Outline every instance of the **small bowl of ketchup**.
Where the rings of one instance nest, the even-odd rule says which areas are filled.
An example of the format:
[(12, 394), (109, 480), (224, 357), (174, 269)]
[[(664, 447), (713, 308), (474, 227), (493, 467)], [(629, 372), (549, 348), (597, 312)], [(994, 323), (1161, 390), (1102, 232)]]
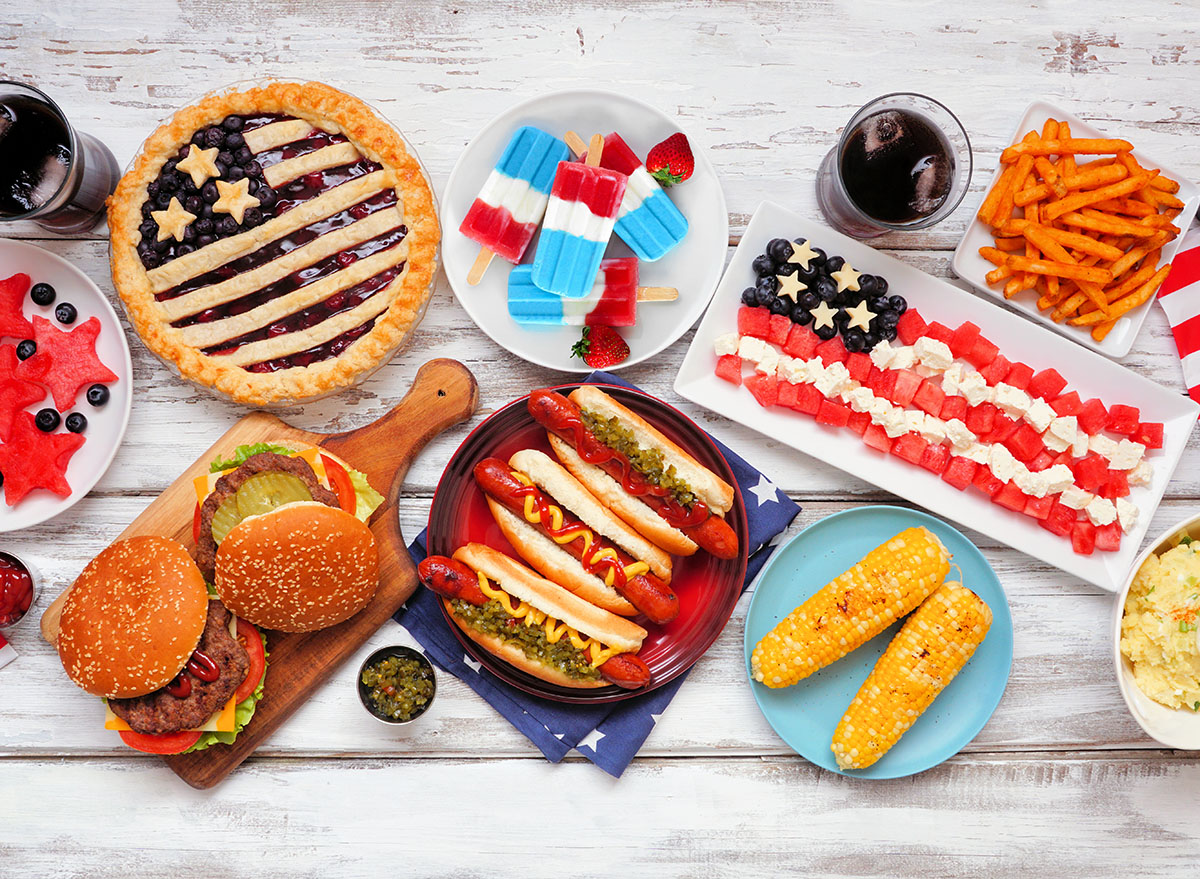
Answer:
[(37, 599), (40, 588), (40, 579), (35, 569), (10, 552), (0, 550), (0, 630), (8, 629), (15, 626), (28, 616)]

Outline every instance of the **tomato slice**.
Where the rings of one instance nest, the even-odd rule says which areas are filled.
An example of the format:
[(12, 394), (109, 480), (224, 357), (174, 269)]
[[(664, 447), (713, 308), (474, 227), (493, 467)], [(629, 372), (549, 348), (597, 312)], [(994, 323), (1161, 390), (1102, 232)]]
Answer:
[(193, 527), (193, 541), (198, 547), (200, 536), (200, 531), (202, 518), (201, 513), (201, 505), (197, 502), (194, 512)]
[(266, 666), (265, 654), (262, 640), (257, 629), (249, 622), (239, 617), (236, 624), (239, 643), (246, 649), (250, 661), (250, 665), (247, 675), (234, 694), (235, 704), (239, 704), (250, 697), (254, 692), (263, 678)]
[(353, 515), (357, 507), (357, 499), (353, 485), (345, 468), (337, 461), (322, 453), (321, 457), (331, 486), (338, 498), (340, 507), (345, 511)]
[(119, 734), (125, 744), (137, 750), (151, 754), (168, 755), (181, 753), (196, 744), (202, 733), (198, 730), (186, 731), (157, 735), (137, 733), (131, 730), (122, 730)]

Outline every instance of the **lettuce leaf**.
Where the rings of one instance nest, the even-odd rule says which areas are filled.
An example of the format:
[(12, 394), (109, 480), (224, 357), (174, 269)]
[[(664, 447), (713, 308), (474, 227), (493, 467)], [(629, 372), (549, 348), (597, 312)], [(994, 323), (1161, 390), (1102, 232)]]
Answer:
[(370, 486), (365, 475), (356, 470), (347, 467), (347, 472), (356, 494), (357, 502), (355, 516), (365, 523), (377, 508), (385, 501), (384, 497)]
[[(263, 676), (254, 692), (246, 699), (235, 706), (235, 727), (233, 731), (204, 731), (195, 744), (183, 753), (189, 753), (206, 749), (216, 743), (231, 744), (239, 733), (251, 720), (255, 712), (258, 701), (263, 698), (266, 675), (265, 670)], [(260, 638), (263, 642), (264, 655), (269, 659), (266, 649), (266, 637), (259, 631)]]
[(257, 443), (237, 447), (234, 452), (232, 458), (227, 460), (217, 459), (210, 464), (210, 473), (215, 473), (238, 467), (246, 461), (253, 454), (267, 453), (289, 454), (295, 450), (286, 446), (264, 443)]

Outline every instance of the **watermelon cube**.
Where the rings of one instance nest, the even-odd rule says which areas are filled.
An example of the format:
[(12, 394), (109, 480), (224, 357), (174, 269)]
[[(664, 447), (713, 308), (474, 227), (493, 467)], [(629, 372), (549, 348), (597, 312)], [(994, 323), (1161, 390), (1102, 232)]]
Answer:
[(867, 377), (862, 383), (879, 397), (879, 389), (884, 372), (877, 367), (872, 365)]
[(793, 324), (786, 340), (783, 344), (783, 351), (791, 357), (808, 360), (814, 356), (815, 349), (821, 340), (809, 327), (798, 324)]
[(737, 316), (737, 328), (739, 335), (746, 335), (764, 339), (768, 336), (771, 314), (767, 308), (743, 306), (739, 308)]
[(1054, 463), (1054, 456), (1043, 448), (1041, 452), (1034, 457), (1028, 464), (1029, 469), (1034, 472), (1039, 472), (1050, 468)]
[(929, 444), (926, 440), (916, 434), (903, 434), (896, 438), (891, 448), (891, 454), (896, 456), (913, 464), (919, 464)]
[(956, 419), (965, 422), (967, 414), (968, 406), (966, 399), (960, 396), (946, 396), (941, 411), (937, 416), (944, 421), (948, 421)]
[(1076, 510), (1061, 504), (1056, 498), (1048, 516), (1039, 523), (1045, 529), (1059, 536), (1069, 536), (1077, 519)]
[(906, 407), (911, 404), (924, 379), (917, 373), (911, 370), (895, 370), (895, 384), (890, 399), (897, 406)]
[(1104, 551), (1114, 552), (1119, 550), (1122, 536), (1122, 532), (1119, 523), (1115, 521), (1107, 525), (1096, 527), (1095, 532), (1095, 548)]
[(980, 333), (980, 327), (968, 321), (960, 325), (955, 331), (949, 345), (954, 358), (963, 358), (972, 348)]
[(782, 407), (795, 408), (799, 386), (795, 384), (785, 381), (780, 381), (778, 385), (777, 404)]
[(1107, 428), (1111, 432), (1131, 437), (1137, 432), (1140, 422), (1140, 411), (1137, 407), (1115, 404), (1109, 408), (1109, 416)]
[(949, 449), (943, 445), (930, 443), (924, 451), (919, 461), (919, 466), (936, 474), (942, 474), (948, 466), (951, 456)]
[(925, 334), (927, 337), (935, 339), (949, 345), (954, 337), (954, 331), (939, 322), (935, 321), (928, 325)]
[(715, 374), (719, 377), (736, 385), (742, 385), (742, 360), (738, 355), (731, 354), (719, 357), (716, 365)]
[(841, 404), (826, 399), (821, 402), (815, 419), (818, 423), (834, 427), (845, 427), (848, 423), (852, 410)]
[(970, 350), (964, 357), (979, 370), (993, 361), (999, 354), (999, 348), (985, 337), (979, 336)]
[(1051, 512), (1056, 501), (1054, 497), (1048, 496), (1038, 498), (1030, 496), (1027, 501), (1023, 512), (1027, 515), (1040, 521), (1047, 519)]
[(871, 371), (874, 367), (869, 355), (860, 352), (848, 353), (845, 363), (851, 378), (860, 383), (864, 383), (869, 376)]
[(878, 425), (872, 424), (866, 430), (863, 435), (863, 442), (869, 447), (885, 453), (890, 451), (892, 444), (892, 439), (888, 437), (884, 428)]
[(1032, 377), (1026, 390), (1034, 397), (1049, 400), (1059, 395), (1066, 386), (1067, 382), (1055, 369), (1050, 368), (1037, 373)]
[(847, 425), (850, 429), (862, 436), (871, 424), (871, 418), (869, 413), (863, 412), (852, 412), (849, 417)]
[(1164, 427), (1162, 423), (1144, 422), (1139, 425), (1138, 431), (1133, 435), (1133, 441), (1143, 444), (1148, 449), (1160, 449), (1163, 447)]
[(1010, 368), (1010, 363), (1007, 358), (1002, 355), (997, 355), (991, 362), (980, 368), (980, 373), (989, 384), (993, 386), (1005, 380)]
[(1089, 452), (1085, 457), (1073, 462), (1071, 466), (1074, 474), (1076, 483), (1082, 488), (1093, 493), (1098, 493), (1103, 485), (1108, 481), (1108, 469), (1106, 459), (1093, 452)]
[(791, 327), (795, 326), (787, 315), (772, 314), (769, 319), (767, 341), (775, 345), (783, 346), (790, 334)]
[(1027, 389), (1033, 376), (1033, 369), (1026, 364), (1019, 362), (1013, 362), (1007, 375), (1003, 380), (1007, 384), (1013, 387), (1023, 390)]
[(1028, 496), (1018, 488), (1014, 481), (1003, 485), (1000, 491), (992, 497), (994, 503), (1017, 512), (1023, 512), (1028, 501)]
[(965, 422), (968, 429), (978, 436), (989, 434), (993, 428), (995, 418), (998, 413), (997, 407), (990, 403), (982, 403), (976, 406), (969, 408)]
[(952, 457), (942, 475), (942, 479), (957, 489), (961, 491), (972, 483), (979, 465), (975, 462), (967, 458), (956, 456)]
[(876, 395), (885, 399), (891, 400), (895, 392), (898, 379), (898, 372), (894, 370), (883, 370), (880, 375), (876, 387), (871, 388)]
[(1096, 541), (1095, 526), (1090, 522), (1081, 520), (1074, 523), (1071, 533), (1072, 547), (1076, 553), (1084, 555), (1091, 555), (1094, 550)]
[(987, 466), (979, 465), (971, 485), (977, 488), (989, 497), (993, 497), (1003, 488), (1005, 484), (993, 475)]
[(1061, 464), (1070, 467), (1072, 467), (1074, 463), (1074, 457), (1070, 449), (1068, 449), (1057, 455), (1053, 462), (1054, 465)]
[(1013, 433), (1003, 443), (1018, 460), (1028, 464), (1044, 452), (1044, 445), (1038, 432), (1027, 423), (1021, 422)]
[(915, 308), (909, 307), (901, 316), (897, 325), (898, 339), (905, 345), (912, 345), (922, 336), (926, 333), (927, 325), (919, 313)]
[(1093, 398), (1086, 401), (1082, 406), (1076, 417), (1079, 428), (1089, 435), (1095, 435), (1106, 426), (1108, 419), (1108, 411), (1099, 399)]
[(822, 362), (826, 367), (835, 362), (844, 362), (847, 356), (847, 352), (839, 336), (835, 336), (828, 340), (819, 343), (815, 352), (820, 358)]
[(1048, 403), (1059, 416), (1077, 416), (1082, 409), (1082, 403), (1076, 391), (1070, 391), (1068, 393), (1055, 398)]
[(946, 398), (945, 392), (941, 389), (940, 385), (925, 378), (921, 383), (913, 397), (913, 403), (921, 409), (934, 417), (938, 417)]
[(811, 415), (816, 415), (824, 398), (820, 392), (813, 384), (797, 384), (796, 400), (792, 407), (797, 411)]
[(1117, 470), (1109, 470), (1107, 480), (1099, 493), (1104, 497), (1113, 500), (1120, 497), (1125, 497), (1129, 495), (1130, 491), (1127, 474), (1127, 471)]
[(997, 412), (994, 419), (992, 431), (987, 436), (987, 441), (997, 443), (1004, 443), (1018, 430), (1022, 423), (1012, 419), (1003, 413)]
[(756, 373), (744, 379), (744, 384), (761, 406), (768, 407), (776, 404), (778, 397), (778, 379), (775, 375), (768, 376)]

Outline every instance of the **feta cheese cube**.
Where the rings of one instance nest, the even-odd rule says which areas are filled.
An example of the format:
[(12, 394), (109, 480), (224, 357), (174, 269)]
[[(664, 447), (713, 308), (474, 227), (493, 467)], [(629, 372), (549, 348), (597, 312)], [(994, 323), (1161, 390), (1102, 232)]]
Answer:
[(814, 380), (818, 390), (828, 397), (836, 397), (843, 391), (849, 389), (853, 386), (853, 382), (845, 365), (839, 362), (834, 362), (825, 368), (820, 378)]
[(1075, 510), (1083, 510), (1096, 496), (1074, 485), (1071, 485), (1063, 490), (1059, 498), (1059, 502), (1068, 507)]
[(1072, 445), (1075, 441), (1078, 430), (1076, 416), (1059, 416), (1054, 419), (1049, 428), (1049, 433), (1068, 446)]
[(806, 366), (807, 382), (814, 383), (823, 378), (825, 369), (823, 364), (819, 358), (814, 358), (806, 362)]
[(865, 387), (860, 386), (852, 389), (844, 395), (847, 399), (852, 409), (856, 412), (868, 412), (875, 396), (871, 390)]
[(1077, 430), (1076, 435), (1072, 444), (1072, 456), (1076, 458), (1082, 458), (1088, 454), (1088, 444), (1089, 436), (1082, 430)]
[(775, 374), (779, 365), (779, 351), (773, 347), (768, 345), (763, 352), (756, 366), (756, 371), (769, 375)]
[(872, 350), (869, 355), (873, 363), (878, 369), (882, 370), (889, 369), (894, 350), (890, 343), (886, 339), (879, 342)]
[(1016, 473), (1015, 480), (1018, 487), (1023, 492), (1034, 497), (1040, 498), (1047, 495), (1049, 488), (1049, 482), (1045, 472), (1033, 472), (1022, 466)]
[(927, 416), (924, 412), (917, 410), (904, 410), (904, 416), (907, 427), (910, 432), (919, 433), (923, 428)]
[(1067, 466), (1063, 464), (1057, 464), (1044, 471), (1048, 481), (1048, 493), (1055, 494), (1065, 491), (1074, 484), (1074, 475), (1071, 469)]
[(807, 369), (807, 362), (796, 358), (787, 357), (781, 361), (781, 365), (778, 370), (779, 374), (783, 376), (788, 382), (795, 384), (801, 384), (809, 381)]
[(960, 450), (956, 448), (955, 453), (960, 456), (971, 460), (980, 465), (988, 465), (990, 456), (990, 449), (989, 445), (977, 442), (973, 442), (969, 447)]
[(897, 407), (893, 407), (884, 417), (882, 424), (887, 435), (892, 438), (900, 436), (908, 432), (909, 428), (905, 417), (905, 413)]
[(1130, 470), (1127, 478), (1131, 485), (1146, 485), (1150, 483), (1153, 473), (1152, 467), (1149, 462), (1142, 460), (1137, 463), (1137, 465)]
[(739, 336), (735, 333), (728, 333), (717, 337), (714, 341), (714, 349), (717, 356), (721, 356), (737, 354), (739, 347)]
[(911, 346), (901, 346), (893, 348), (890, 369), (902, 369), (911, 368), (916, 361), (915, 354)]
[(1117, 515), (1122, 531), (1126, 533), (1130, 532), (1136, 527), (1140, 512), (1138, 507), (1124, 498), (1117, 498), (1115, 504)]
[(946, 424), (940, 419), (932, 416), (926, 415), (923, 426), (920, 430), (921, 436), (929, 442), (941, 444), (947, 437)]
[(995, 404), (1010, 417), (1022, 417), (1030, 408), (1032, 401), (1029, 395), (1024, 391), (1000, 382), (996, 387), (995, 394)]
[(761, 359), (765, 350), (769, 347), (764, 340), (750, 336), (742, 336), (739, 341), (737, 353), (743, 359), (756, 363)]
[(919, 337), (913, 346), (915, 356), (923, 366), (941, 372), (948, 368), (955, 361), (948, 345), (942, 341), (928, 337)]
[(960, 454), (959, 449), (965, 449), (975, 442), (976, 438), (975, 434), (966, 427), (965, 423), (958, 419), (951, 419), (945, 423), (946, 434), (953, 446), (956, 454)]
[(1122, 438), (1110, 457), (1110, 468), (1118, 470), (1128, 470), (1133, 468), (1142, 460), (1145, 450), (1145, 445)]
[(969, 405), (973, 406), (992, 401), (994, 392), (982, 375), (975, 371), (964, 373), (959, 392), (966, 398)]
[(1094, 525), (1105, 526), (1116, 520), (1117, 514), (1115, 506), (1110, 500), (1100, 497), (1094, 497), (1084, 508), (1088, 518)]
[(1118, 443), (1107, 436), (1101, 435), (1097, 435), (1089, 438), (1088, 446), (1090, 450), (1111, 460), (1118, 447)]
[(1063, 452), (1072, 447), (1071, 441), (1064, 441), (1047, 429), (1042, 435), (1043, 442), (1050, 451), (1057, 453)]
[(1000, 444), (992, 444), (990, 449), (988, 463), (993, 475), (998, 479), (1007, 483), (1013, 479), (1021, 466), (1009, 450)]
[(1042, 399), (1038, 398), (1032, 400), (1028, 409), (1023, 417), (1040, 433), (1046, 431), (1057, 415), (1053, 408)]
[(870, 403), (869, 410), (873, 422), (877, 424), (884, 424), (889, 413), (895, 409), (891, 403), (883, 398), (875, 397)]

